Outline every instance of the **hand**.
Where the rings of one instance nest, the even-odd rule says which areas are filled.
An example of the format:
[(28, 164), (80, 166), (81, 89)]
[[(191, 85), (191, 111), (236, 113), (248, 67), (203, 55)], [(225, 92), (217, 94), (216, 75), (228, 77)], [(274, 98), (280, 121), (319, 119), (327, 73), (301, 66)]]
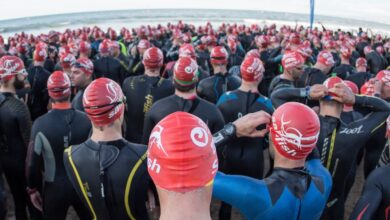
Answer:
[(264, 137), (268, 131), (268, 128), (260, 130), (260, 131), (255, 128), (259, 126), (264, 124), (268, 125), (271, 121), (271, 116), (267, 113), (263, 111), (259, 111), (254, 113), (250, 113), (240, 118), (233, 122), (233, 123), (236, 127), (236, 136), (239, 137), (245, 136), (248, 137)]
[(332, 97), (332, 100), (345, 104), (349, 104), (353, 105), (355, 102), (355, 96), (349, 87), (343, 83), (337, 83), (333, 88), (329, 89), (329, 92), (331, 92), (335, 94), (337, 96)]
[(40, 191), (36, 191), (30, 194), (30, 199), (35, 208), (36, 208), (40, 211), (44, 210), (42, 208), (42, 198), (39, 192)]
[(326, 96), (328, 94), (328, 90), (327, 90), (326, 86), (325, 86), (321, 84), (317, 84), (310, 87), (309, 95), (309, 98), (313, 100), (319, 100)]

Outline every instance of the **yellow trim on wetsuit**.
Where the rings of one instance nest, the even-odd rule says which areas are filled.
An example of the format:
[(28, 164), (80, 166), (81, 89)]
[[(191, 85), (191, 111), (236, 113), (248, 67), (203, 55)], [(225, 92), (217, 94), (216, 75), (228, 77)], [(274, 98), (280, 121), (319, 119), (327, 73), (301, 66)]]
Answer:
[(336, 133), (336, 129), (334, 129), (332, 133), (331, 141), (330, 146), (330, 151), (328, 156), (327, 165), (328, 166), (326, 166), (328, 170), (330, 169), (331, 159), (332, 159), (334, 147), (336, 135), (337, 131)]
[(79, 185), (83, 195), (88, 205), (90, 210), (91, 210), (93, 217), (94, 220), (97, 220), (96, 215), (92, 205), (87, 195), (87, 192), (86, 192), (81, 179), (79, 175), (75, 165), (71, 156), (71, 150), (72, 146), (68, 147), (70, 148), (65, 149), (65, 152), (67, 152), (69, 161), (76, 177), (77, 181)]
[(213, 184), (214, 180), (214, 178), (208, 182), (205, 186), (211, 186)]
[(370, 132), (372, 133), (374, 132), (381, 127), (385, 122), (386, 124), (386, 120), (381, 123)]
[(128, 199), (129, 197), (130, 190), (132, 181), (135, 174), (138, 169), (142, 163), (146, 158), (147, 157), (147, 153), (145, 151), (145, 153), (137, 162), (131, 171), (126, 184), (124, 199), (125, 201), (125, 205), (126, 211), (128, 215), (131, 220), (135, 220), (136, 218), (132, 215)]

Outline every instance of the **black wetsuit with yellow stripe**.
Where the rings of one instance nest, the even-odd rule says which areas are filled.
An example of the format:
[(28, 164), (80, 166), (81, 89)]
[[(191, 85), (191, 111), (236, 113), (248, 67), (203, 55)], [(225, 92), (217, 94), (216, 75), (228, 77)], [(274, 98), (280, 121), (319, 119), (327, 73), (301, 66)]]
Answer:
[[(321, 128), (317, 144), (317, 147), (321, 155), (321, 162), (329, 171), (333, 179), (333, 187), (323, 214), (322, 219), (329, 219), (336, 220), (343, 219), (344, 211), (344, 203), (346, 199), (346, 178), (350, 173), (352, 169), (356, 169), (356, 162), (359, 152), (364, 146), (367, 141), (374, 135), (375, 131), (381, 127), (390, 113), (390, 105), (385, 101), (376, 97), (360, 96), (356, 96), (354, 108), (360, 108), (370, 112), (362, 118), (348, 124), (343, 123), (339, 118), (328, 116), (319, 116)], [(275, 92), (271, 98), (274, 106), (279, 106), (284, 103), (299, 98), (304, 98), (305, 93), (302, 90), (294, 88), (284, 88)]]
[(82, 144), (69, 147), (64, 153), (64, 161), (66, 170), (69, 177), (78, 194), (90, 211), (94, 219), (99, 220), (144, 219), (148, 219), (145, 203), (147, 199), (147, 191), (150, 178), (147, 172), (146, 157), (146, 146), (128, 142), (122, 139), (106, 142), (95, 142), (90, 139)]
[(129, 141), (135, 143), (141, 143), (142, 139), (144, 125), (144, 121), (145, 115), (152, 107), (153, 103), (174, 93), (174, 89), (173, 85), (171, 81), (158, 76), (153, 76), (141, 75), (139, 76), (133, 76), (126, 78), (122, 86), (123, 92), (126, 97), (127, 106), (126, 113), (126, 127), (125, 138)]

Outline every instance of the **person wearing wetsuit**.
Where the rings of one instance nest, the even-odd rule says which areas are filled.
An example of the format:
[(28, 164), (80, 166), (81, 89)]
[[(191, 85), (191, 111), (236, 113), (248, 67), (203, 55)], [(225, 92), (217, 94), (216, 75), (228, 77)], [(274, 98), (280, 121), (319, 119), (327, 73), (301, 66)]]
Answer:
[(290, 102), (279, 107), (273, 114), (270, 134), (271, 144), (270, 148), (274, 149), (275, 161), (274, 168), (272, 174), (263, 180), (258, 180), (247, 177), (235, 175), (228, 175), (218, 172), (214, 180), (213, 191), (213, 197), (229, 203), (240, 210), (247, 219), (319, 219), (324, 208), (332, 186), (332, 180), (330, 174), (321, 164), (318, 153), (315, 148), (320, 128), (318, 117), (313, 110), (300, 103)]
[[(371, 171), (375, 169), (377, 165), (377, 161), (378, 161), (386, 143), (385, 132), (386, 134), (386, 124), (383, 122), (378, 128), (374, 130), (371, 137), (366, 143), (365, 149), (366, 151), (366, 155), (364, 159), (364, 175), (366, 179)], [(373, 82), (374, 88), (374, 96), (379, 97), (386, 101), (388, 104), (390, 101), (390, 71), (383, 70), (376, 75), (375, 79), (371, 79), (371, 82)]]
[(83, 104), (88, 117), (92, 123), (92, 135), (88, 140), (79, 145), (73, 145), (66, 149), (63, 155), (66, 173), (81, 200), (88, 209), (93, 219), (148, 219), (145, 203), (147, 199), (147, 190), (150, 182), (146, 162), (146, 146), (127, 142), (122, 136), (122, 124), (124, 115), (125, 103), (125, 99), (120, 87), (116, 82), (110, 79), (102, 77), (92, 82), (86, 89), (84, 93)]
[(228, 53), (225, 48), (221, 46), (218, 46), (213, 48), (210, 55), (211, 57), (211, 62), (214, 71), (214, 75), (204, 79), (199, 82), (197, 89), (197, 93), (199, 97), (204, 99), (212, 103), (216, 104), (218, 100), (223, 93), (237, 89), (240, 85), (240, 80), (238, 77), (230, 75), (227, 70), (228, 58)]
[(24, 66), (23, 61), (14, 56), (3, 56), (0, 60), (0, 123), (0, 131), (1, 135), (0, 142), (0, 163), (14, 200), (15, 216), (16, 220), (27, 220), (28, 216), (26, 210), (26, 206), (28, 206), (31, 219), (40, 219), (40, 214), (38, 210), (34, 208), (29, 199), (26, 190), (25, 166), (25, 162), (31, 127), (31, 118), (27, 106), (20, 100), (16, 96), (16, 90), (24, 87), (24, 81), (27, 75)]
[(91, 83), (94, 69), (93, 62), (87, 58), (78, 58), (72, 65), (70, 78), (73, 86), (77, 88), (77, 92), (72, 101), (72, 108), (84, 112), (83, 101), (82, 102), (84, 92), (86, 87)]
[(122, 88), (127, 101), (126, 118), (126, 127), (125, 136), (126, 140), (136, 143), (142, 143), (142, 134), (144, 126), (144, 121), (145, 115), (152, 107), (153, 103), (174, 93), (174, 88), (172, 82), (164, 78), (160, 77), (160, 70), (163, 65), (163, 54), (161, 50), (156, 47), (153, 47), (146, 50), (143, 57), (143, 64), (145, 68), (145, 72), (144, 75), (136, 76), (132, 76), (125, 79)]
[(34, 66), (28, 69), (28, 76), (27, 78), (31, 87), (27, 100), (27, 104), (31, 114), (31, 117), (33, 121), (40, 116), (46, 113), (49, 100), (46, 84), (49, 77), (51, 73), (47, 71), (47, 70), (43, 68), (44, 61), (47, 55), (46, 48), (37, 47), (34, 52)]
[[(351, 90), (337, 77), (332, 77), (323, 83), (327, 87), (317, 93), (317, 97), (311, 96), (312, 92), (309, 92), (311, 99), (320, 99), (320, 114), (321, 130), (317, 147), (321, 155), (321, 161), (331, 173), (334, 184), (326, 208), (322, 217), (324, 219), (343, 219), (344, 211), (344, 203), (347, 196), (345, 192), (346, 177), (350, 175), (351, 169), (356, 168), (357, 155), (364, 145), (370, 138), (372, 134), (387, 117), (390, 112), (390, 106), (384, 101), (376, 97), (360, 96), (354, 96)], [(343, 108), (343, 104), (353, 104), (355, 107), (364, 108), (370, 113), (360, 120), (345, 125), (339, 118)], [(278, 106), (287, 101), (296, 99), (298, 97), (307, 97), (307, 94), (297, 89), (286, 88), (275, 93), (271, 98), (274, 106)]]
[(337, 74), (337, 76), (343, 79), (344, 80), (354, 73), (354, 69), (352, 65), (350, 64), (350, 60), (352, 53), (350, 49), (347, 46), (343, 45), (342, 45), (340, 49), (341, 60), (341, 64), (337, 66), (333, 69), (333, 72)]
[[(152, 130), (158, 122), (171, 113), (178, 111), (184, 111), (196, 115), (204, 121), (212, 132), (216, 132), (221, 129), (222, 129), (225, 123), (222, 115), (218, 108), (213, 104), (197, 96), (195, 90), (195, 86), (197, 82), (197, 66), (196, 61), (188, 57), (182, 57), (176, 62), (174, 70), (174, 80), (175, 94), (160, 100), (153, 104), (152, 108), (146, 113), (145, 117), (143, 135), (143, 143), (147, 144)], [(218, 155), (220, 162), (223, 161), (222, 155), (223, 147), (218, 150)]]
[[(77, 213), (80, 219), (91, 219), (87, 209), (77, 195), (70, 182), (65, 171), (63, 160), (63, 151), (70, 145), (83, 143), (88, 138), (91, 128), (91, 124), (86, 115), (83, 113), (71, 108), (70, 97), (71, 92), (70, 88), (71, 84), (70, 80), (66, 74), (61, 71), (56, 71), (49, 77), (47, 86), (50, 97), (52, 101), (52, 110), (35, 120), (32, 129), (28, 153), (26, 161), (26, 171), (28, 191), (32, 202), (37, 209), (42, 210), (44, 219), (65, 220), (69, 206), (73, 206)], [(38, 190), (42, 187), (42, 183), (43, 182), (42, 198)], [(42, 182), (41, 174), (42, 172), (44, 177)]]
[(376, 51), (371, 48), (371, 46), (366, 46), (364, 49), (365, 57), (367, 61), (368, 66), (368, 70), (374, 74), (376, 74), (380, 71), (386, 69), (387, 65), (387, 64), (384, 58)]
[(327, 51), (322, 51), (318, 54), (316, 63), (313, 67), (305, 69), (305, 70), (300, 80), (300, 87), (310, 86), (316, 84), (321, 84), (327, 79), (327, 75), (332, 68), (335, 63), (335, 62), (331, 53)]
[(122, 84), (125, 77), (127, 71), (118, 60), (111, 56), (110, 55), (109, 46), (109, 42), (106, 40), (99, 44), (99, 52), (101, 57), (96, 60), (93, 62), (94, 68), (94, 78), (96, 79), (102, 77), (106, 77), (111, 79), (115, 81), (119, 84)]
[(132, 48), (131, 53), (130, 59), (129, 68), (130, 75), (141, 75), (144, 71), (143, 58), (144, 53), (147, 49), (151, 47), (151, 45), (149, 41), (144, 39), (141, 39), (137, 44), (137, 46)]
[(367, 71), (367, 62), (365, 58), (358, 58), (356, 61), (355, 68), (356, 66), (356, 72), (347, 77), (347, 80), (354, 82), (358, 87), (359, 91), (365, 82), (374, 77), (374, 75), (368, 72)]
[[(247, 56), (241, 66), (241, 70), (242, 82), (240, 87), (236, 90), (228, 92), (222, 95), (217, 104), (218, 107), (224, 117), (226, 123), (232, 122), (246, 114), (262, 110), (270, 114), (274, 111), (270, 100), (259, 93), (257, 88), (263, 77), (264, 69), (262, 62), (257, 58), (251, 56)], [(263, 151), (267, 144), (266, 138), (250, 138), (244, 137), (232, 140), (226, 147), (223, 153), (224, 155), (224, 164), (222, 164), (221, 170), (228, 174), (234, 174), (247, 176), (262, 180), (264, 170)], [(219, 219), (231, 219), (231, 206), (225, 203), (222, 203), (219, 216)]]
[(282, 59), (283, 73), (277, 76), (271, 81), (268, 93), (270, 98), (274, 92), (282, 88), (295, 88), (297, 85), (297, 83), (301, 76), (303, 72), (304, 59), (300, 53), (293, 51), (295, 52), (289, 52), (284, 54)]
[(390, 215), (390, 178), (388, 178), (390, 171), (390, 164), (388, 164), (372, 171), (372, 172), (368, 177), (366, 181), (360, 198), (354, 208), (349, 219), (352, 220), (369, 220), (373, 219), (378, 220), (385, 220), (389, 219)]

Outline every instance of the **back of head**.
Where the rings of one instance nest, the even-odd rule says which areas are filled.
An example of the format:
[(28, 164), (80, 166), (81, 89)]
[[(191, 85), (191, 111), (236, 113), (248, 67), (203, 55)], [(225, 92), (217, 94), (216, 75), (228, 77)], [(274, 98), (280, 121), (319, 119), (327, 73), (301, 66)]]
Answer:
[(110, 79), (102, 77), (91, 82), (85, 90), (83, 97), (83, 105), (86, 113), (93, 125), (100, 127), (111, 124), (122, 116), (124, 111), (125, 98), (122, 91), (120, 86), (114, 81)]
[(14, 56), (4, 56), (0, 58), (0, 79), (3, 83), (11, 79), (15, 76), (19, 74), (26, 76), (27, 76), (27, 72), (24, 65), (23, 61), (18, 57)]
[(240, 69), (242, 79), (247, 82), (260, 82), (263, 76), (264, 71), (265, 71), (262, 61), (258, 58), (251, 56), (247, 56), (242, 63)]
[(319, 63), (327, 67), (332, 67), (335, 63), (335, 61), (334, 61), (332, 53), (328, 51), (321, 51), (317, 56), (317, 63)]
[(215, 48), (214, 46), (210, 53), (210, 60), (213, 65), (227, 65), (228, 61), (228, 53), (226, 49), (222, 46), (216, 46)]
[(272, 117), (272, 125), (270, 128), (270, 136), (277, 153), (285, 158), (292, 160), (304, 160), (316, 146), (320, 129), (320, 123), (318, 117), (314, 111), (305, 105), (295, 102), (288, 102), (278, 107)]
[(61, 71), (56, 71), (52, 73), (48, 79), (47, 84), (48, 92), (51, 99), (55, 101), (69, 101), (69, 99), (71, 92), (71, 88), (70, 90), (71, 83), (69, 78), (67, 74)]
[(195, 116), (185, 112), (176, 112), (169, 115), (159, 122), (154, 128), (150, 136), (148, 150), (148, 170), (151, 177), (156, 185), (161, 188), (169, 191), (180, 192), (184, 193), (210, 185), (211, 185), (218, 168), (218, 161), (212, 135), (207, 126), (202, 120)]
[(151, 47), (146, 50), (143, 55), (143, 59), (142, 61), (145, 67), (145, 68), (152, 69), (158, 69), (162, 67), (164, 59), (163, 58), (163, 54), (161, 50), (159, 48), (155, 47)]
[(173, 79), (175, 87), (175, 88), (185, 92), (193, 89), (198, 81), (198, 66), (196, 62), (196, 61), (189, 57), (182, 57), (175, 63), (173, 73), (174, 71)]

